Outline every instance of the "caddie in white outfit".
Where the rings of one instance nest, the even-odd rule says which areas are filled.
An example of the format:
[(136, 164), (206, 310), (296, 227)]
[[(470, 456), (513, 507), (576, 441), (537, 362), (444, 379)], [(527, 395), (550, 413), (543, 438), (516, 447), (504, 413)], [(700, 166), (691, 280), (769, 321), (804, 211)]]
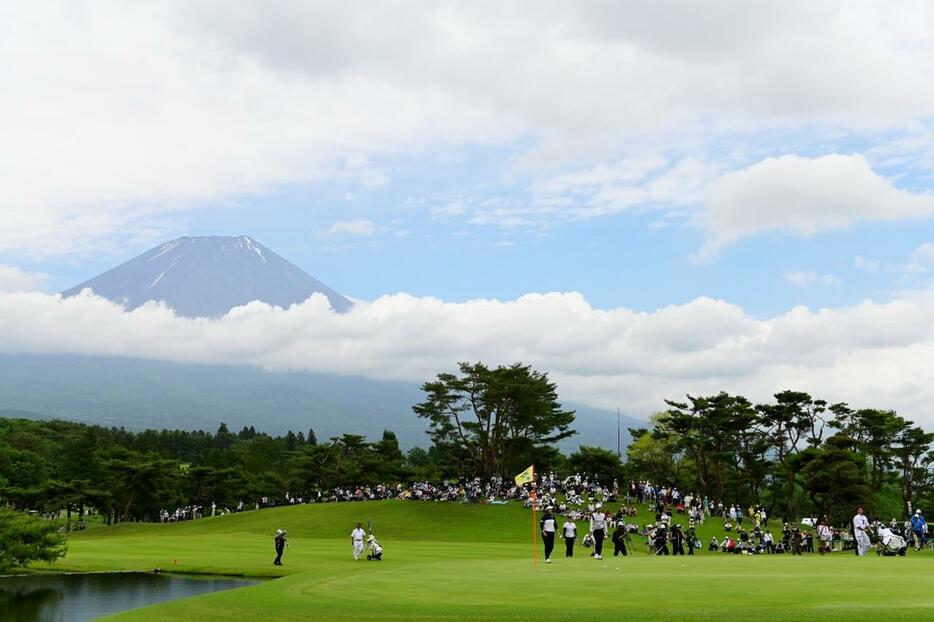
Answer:
[(351, 536), (353, 548), (353, 556), (355, 560), (359, 560), (363, 554), (366, 535), (361, 523), (357, 523), (356, 528), (352, 531)]
[(853, 519), (854, 536), (856, 541), (857, 555), (862, 556), (871, 549), (871, 542), (868, 534), (869, 522), (867, 518), (864, 514), (863, 508), (859, 507), (856, 514)]

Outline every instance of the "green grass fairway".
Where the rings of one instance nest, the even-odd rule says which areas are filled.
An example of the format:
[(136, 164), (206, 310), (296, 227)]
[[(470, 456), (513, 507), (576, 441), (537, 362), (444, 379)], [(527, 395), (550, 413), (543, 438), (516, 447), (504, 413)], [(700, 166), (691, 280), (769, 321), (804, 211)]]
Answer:
[[(174, 572), (239, 574), (280, 578), (250, 587), (147, 607), (108, 618), (114, 620), (172, 621), (185, 620), (499, 620), (564, 619), (579, 621), (632, 620), (854, 620), (858, 615), (887, 620), (934, 620), (934, 596), (926, 584), (934, 574), (934, 556), (927, 552), (903, 558), (856, 557), (850, 552), (827, 556), (807, 555), (738, 556), (703, 552), (692, 558), (647, 556), (641, 538), (633, 538), (634, 555), (613, 559), (611, 547), (601, 562), (588, 557), (588, 549), (579, 548), (574, 559), (566, 559), (558, 546), (553, 565), (531, 564), (531, 514), (517, 505), (489, 506), (396, 501), (280, 508), (171, 525), (124, 525), (74, 535), (67, 558), (51, 566), (52, 570), (165, 570)], [(369, 518), (386, 551), (382, 562), (352, 561), (349, 533), (355, 522)], [(291, 546), (281, 568), (273, 566), (272, 534), (278, 526), (289, 530)], [(710, 521), (699, 532), (705, 544), (711, 534), (721, 535), (722, 522)]]

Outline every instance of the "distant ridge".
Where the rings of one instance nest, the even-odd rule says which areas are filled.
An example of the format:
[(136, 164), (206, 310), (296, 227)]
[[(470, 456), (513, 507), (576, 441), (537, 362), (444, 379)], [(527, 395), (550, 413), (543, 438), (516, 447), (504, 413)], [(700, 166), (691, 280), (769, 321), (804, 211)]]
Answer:
[(165, 243), (100, 275), (61, 293), (66, 297), (73, 296), (88, 288), (96, 294), (133, 309), (151, 301), (163, 301), (180, 315), (192, 317), (220, 317), (235, 307), (257, 300), (283, 307), (304, 301), (314, 293), (325, 294), (333, 309), (342, 313), (352, 306), (351, 301), (320, 282), (293, 264), (248, 236), (185, 236)]
[[(404, 448), (430, 445), (424, 420), (414, 415), (411, 406), (425, 399), (419, 382), (378, 381), (359, 377), (302, 372), (271, 372), (247, 366), (185, 364), (101, 356), (0, 354), (0, 417), (76, 420), (108, 427), (115, 426), (135, 430), (153, 428), (214, 430), (225, 421), (233, 432), (250, 425), (261, 431), (276, 434), (313, 428), (321, 441), (343, 433), (362, 434), (377, 440), (386, 428), (395, 432)], [(582, 444), (616, 450), (617, 413), (562, 401), (564, 407), (578, 411), (573, 427), (580, 433), (558, 444), (563, 451), (572, 451)], [(621, 428), (623, 451), (630, 441), (627, 428), (648, 427), (647, 422), (623, 415)]]

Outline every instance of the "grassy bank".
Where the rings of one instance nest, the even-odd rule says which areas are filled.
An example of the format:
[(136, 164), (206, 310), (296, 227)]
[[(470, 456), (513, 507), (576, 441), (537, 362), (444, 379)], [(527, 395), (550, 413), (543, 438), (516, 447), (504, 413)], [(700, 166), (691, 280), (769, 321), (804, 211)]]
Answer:
[[(663, 558), (646, 555), (641, 538), (634, 538), (633, 555), (623, 558), (591, 559), (583, 548), (570, 560), (559, 550), (552, 565), (530, 563), (531, 515), (518, 505), (490, 506), (410, 502), (371, 502), (271, 509), (172, 525), (130, 524), (78, 534), (71, 539), (69, 555), (51, 568), (61, 570), (144, 570), (282, 577), (256, 586), (168, 603), (120, 614), (114, 620), (232, 619), (321, 620), (515, 620), (558, 616), (578, 620), (691, 618), (729, 620), (850, 620), (861, 614), (879, 619), (923, 619), (934, 616), (934, 596), (920, 585), (934, 567), (934, 556), (928, 553), (901, 558), (857, 558), (850, 552), (827, 556), (737, 556), (703, 552), (692, 558)], [(367, 523), (368, 517), (386, 549), (384, 562), (353, 562), (350, 552), (349, 531), (358, 520)], [(272, 533), (279, 527), (289, 530), (291, 546), (281, 568), (272, 565)], [(698, 532), (705, 544), (711, 535), (722, 536), (722, 522), (712, 520)]]

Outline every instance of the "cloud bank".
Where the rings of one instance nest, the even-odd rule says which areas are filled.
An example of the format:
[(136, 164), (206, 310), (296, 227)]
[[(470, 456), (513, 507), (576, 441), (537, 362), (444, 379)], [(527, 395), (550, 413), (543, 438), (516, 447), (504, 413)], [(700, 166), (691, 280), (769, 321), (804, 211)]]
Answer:
[(271, 370), (301, 370), (422, 383), (464, 359), (497, 364), (522, 361), (549, 372), (558, 383), (561, 399), (646, 416), (663, 407), (663, 399), (724, 389), (763, 400), (782, 388), (801, 389), (828, 400), (848, 400), (852, 405), (894, 408), (916, 421), (934, 424), (929, 405), (934, 398), (930, 375), (934, 365), (934, 293), (920, 292), (883, 304), (867, 301), (855, 306), (813, 311), (802, 306), (770, 318), (755, 318), (731, 303), (705, 297), (645, 313), (623, 308), (596, 310), (578, 293), (529, 294), (508, 302), (482, 299), (458, 303), (398, 294), (358, 303), (348, 314), (334, 314), (320, 295), (285, 310), (254, 301), (217, 320), (178, 318), (171, 310), (152, 302), (131, 312), (87, 292), (72, 298), (32, 292), (0, 294), (0, 351), (11, 353), (70, 353), (134, 357), (191, 363), (248, 364)]

